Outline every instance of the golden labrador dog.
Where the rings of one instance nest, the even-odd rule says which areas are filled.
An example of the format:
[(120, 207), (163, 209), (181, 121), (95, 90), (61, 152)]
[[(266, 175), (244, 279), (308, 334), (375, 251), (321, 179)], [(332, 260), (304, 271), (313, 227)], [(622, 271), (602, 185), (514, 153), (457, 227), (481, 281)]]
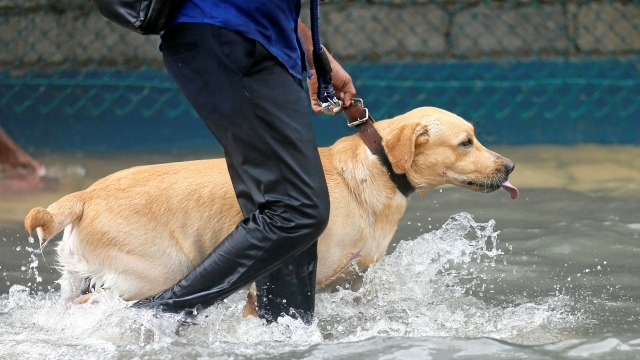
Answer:
[[(45, 209), (33, 208), (25, 218), (26, 231), (32, 233), (35, 229), (41, 242), (45, 242), (64, 229), (64, 235), (57, 248), (62, 276), (60, 280), (62, 298), (79, 302), (87, 301), (86, 280), (95, 288), (103, 288), (126, 300), (136, 300), (151, 296), (176, 283), (198, 265), (242, 219), (224, 159), (211, 159), (135, 167), (117, 172), (96, 182), (87, 189), (67, 195)], [(331, 146), (319, 149), (330, 195), (330, 216), (327, 228), (319, 239), (318, 252), (317, 287), (322, 288), (349, 277), (354, 261), (359, 270), (365, 270), (384, 256), (409, 200), (401, 194), (378, 158), (369, 151), (357, 133), (340, 139)], [(405, 175), (419, 194), (445, 184), (452, 184), (478, 192), (491, 192), (503, 186), (515, 198), (518, 190), (507, 181), (514, 166), (513, 162), (485, 148), (476, 138), (471, 124), (452, 113), (434, 107), (422, 107), (388, 120), (376, 122), (375, 127), (380, 134), (393, 170)]]

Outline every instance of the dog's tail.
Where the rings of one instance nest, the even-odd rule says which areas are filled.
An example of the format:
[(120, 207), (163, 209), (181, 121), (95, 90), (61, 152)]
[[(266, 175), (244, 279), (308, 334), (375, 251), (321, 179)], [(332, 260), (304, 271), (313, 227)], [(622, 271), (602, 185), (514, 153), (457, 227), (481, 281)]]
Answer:
[(76, 223), (82, 217), (84, 204), (77, 192), (66, 196), (51, 205), (46, 209), (39, 207), (34, 208), (29, 212), (25, 218), (24, 223), (26, 231), (31, 235), (35, 229), (41, 242), (46, 242), (61, 231), (70, 224)]

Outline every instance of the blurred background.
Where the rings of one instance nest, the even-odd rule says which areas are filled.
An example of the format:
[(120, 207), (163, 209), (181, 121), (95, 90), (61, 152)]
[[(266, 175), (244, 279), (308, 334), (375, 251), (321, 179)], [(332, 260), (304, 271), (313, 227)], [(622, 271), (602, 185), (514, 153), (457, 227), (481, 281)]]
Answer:
[[(484, 145), (571, 144), (638, 144), (640, 137), (640, 2), (636, 0), (587, 1), (583, 0), (546, 1), (536, 0), (472, 1), (430, 0), (337, 0), (321, 2), (322, 41), (353, 76), (358, 92), (377, 119), (393, 116), (416, 107), (428, 105), (445, 108), (473, 122)], [(212, 137), (163, 69), (158, 36), (141, 36), (107, 21), (85, 0), (0, 0), (0, 124), (19, 144), (31, 152), (159, 149), (186, 147), (217, 147)], [(314, 126), (321, 146), (352, 132), (345, 124), (344, 117), (314, 116)], [(308, 19), (308, 1), (303, 2), (303, 19)]]

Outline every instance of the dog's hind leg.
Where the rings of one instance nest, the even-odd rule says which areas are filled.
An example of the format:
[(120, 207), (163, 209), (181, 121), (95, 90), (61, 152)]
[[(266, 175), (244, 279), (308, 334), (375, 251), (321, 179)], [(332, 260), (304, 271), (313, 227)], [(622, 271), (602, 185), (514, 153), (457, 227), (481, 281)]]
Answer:
[(85, 303), (89, 301), (89, 299), (95, 294), (93, 293), (90, 293), (79, 296), (74, 301), (75, 304), (80, 305)]
[(80, 292), (80, 296), (79, 296), (74, 300), (75, 304), (83, 304), (85, 303), (93, 296), (95, 288), (91, 283), (90, 278), (84, 278), (82, 281), (82, 286)]
[(61, 293), (61, 299), (65, 302), (76, 302), (76, 299), (82, 296), (91, 294), (91, 288), (89, 279), (78, 276), (77, 274), (65, 271), (62, 277), (57, 281), (61, 286), (60, 295)]

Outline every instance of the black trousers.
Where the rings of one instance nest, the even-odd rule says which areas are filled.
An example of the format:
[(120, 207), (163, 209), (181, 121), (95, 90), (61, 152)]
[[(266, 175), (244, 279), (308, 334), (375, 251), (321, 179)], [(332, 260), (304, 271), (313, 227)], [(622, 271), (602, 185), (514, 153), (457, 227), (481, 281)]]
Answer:
[(193, 107), (223, 147), (233, 185), (244, 219), (205, 260), (200, 266), (171, 288), (153, 297), (142, 300), (140, 306), (159, 307), (169, 310), (178, 310), (199, 305), (209, 305), (224, 298), (243, 286), (257, 280), (258, 287), (258, 313), (271, 322), (283, 314), (309, 321), (313, 318), (317, 256), (317, 239), (326, 226), (329, 214), (329, 201), (327, 187), (311, 125), (308, 96), (299, 79), (291, 74), (276, 58), (257, 42), (234, 32), (208, 24), (179, 24), (171, 27), (162, 36), (161, 49), (167, 70)]

